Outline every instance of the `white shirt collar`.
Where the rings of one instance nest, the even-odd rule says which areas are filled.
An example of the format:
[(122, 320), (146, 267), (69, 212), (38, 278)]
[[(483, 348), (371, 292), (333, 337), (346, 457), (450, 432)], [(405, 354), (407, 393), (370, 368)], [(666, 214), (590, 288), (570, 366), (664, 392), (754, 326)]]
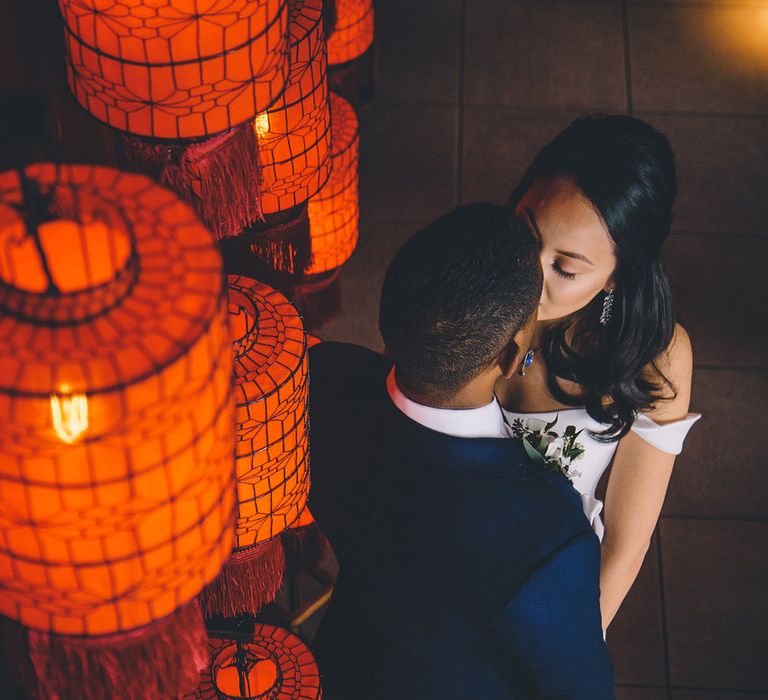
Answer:
[(500, 406), (495, 398), (489, 403), (481, 407), (468, 409), (445, 409), (427, 406), (413, 401), (403, 394), (396, 383), (394, 366), (387, 378), (387, 388), (390, 398), (399, 410), (414, 421), (426, 427), (441, 433), (464, 438), (506, 438), (508, 434)]

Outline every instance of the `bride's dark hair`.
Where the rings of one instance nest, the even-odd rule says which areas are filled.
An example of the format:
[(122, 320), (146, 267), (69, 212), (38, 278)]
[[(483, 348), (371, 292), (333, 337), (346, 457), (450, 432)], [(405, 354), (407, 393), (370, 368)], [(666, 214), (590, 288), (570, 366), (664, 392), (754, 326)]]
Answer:
[[(586, 307), (554, 324), (543, 336), (541, 351), (548, 367), (548, 386), (555, 399), (568, 405), (585, 405), (591, 417), (609, 426), (594, 437), (607, 441), (616, 440), (628, 433), (637, 412), (652, 407), (665, 391), (674, 395), (675, 389), (654, 362), (671, 344), (675, 326), (669, 281), (660, 259), (661, 247), (671, 227), (673, 203), (677, 188), (673, 153), (666, 137), (644, 122), (631, 116), (580, 116), (538, 153), (510, 197), (509, 205), (514, 209), (536, 180), (553, 177), (567, 177), (586, 197), (603, 220), (613, 240), (617, 262), (613, 276), (615, 294), (611, 321), (604, 327), (599, 324), (605, 293), (599, 294)], [(567, 393), (557, 382), (557, 378), (577, 382), (584, 390), (578, 397)], [(656, 371), (647, 373), (648, 365)]]

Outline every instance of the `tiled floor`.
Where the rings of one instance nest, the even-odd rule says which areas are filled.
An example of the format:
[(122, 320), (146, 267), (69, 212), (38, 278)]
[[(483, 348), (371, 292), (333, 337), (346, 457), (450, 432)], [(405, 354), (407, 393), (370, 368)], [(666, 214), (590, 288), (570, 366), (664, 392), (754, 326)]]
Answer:
[(680, 184), (674, 231), (666, 249), (679, 315), (692, 336), (696, 364), (692, 408), (704, 414), (677, 465), (659, 530), (637, 582), (607, 636), (616, 666), (618, 700), (744, 700), (768, 695), (768, 459), (762, 436), (768, 417), (768, 312), (764, 272), (768, 256), (768, 2), (752, 0), (627, 1), (383, 0), (377, 3), (376, 99), (362, 110), (361, 197), (362, 217), (360, 247), (343, 272), (345, 304), (341, 316), (320, 334), (381, 349), (377, 325), (379, 289), (386, 264), (402, 241), (420, 225), (463, 201), (503, 201), (533, 153), (581, 111), (629, 112), (648, 120), (669, 136), (677, 156)]

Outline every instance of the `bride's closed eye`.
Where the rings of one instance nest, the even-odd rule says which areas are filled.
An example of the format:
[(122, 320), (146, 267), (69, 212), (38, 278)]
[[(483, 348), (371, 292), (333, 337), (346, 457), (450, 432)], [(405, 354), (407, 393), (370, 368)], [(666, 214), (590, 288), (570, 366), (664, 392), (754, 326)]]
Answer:
[(556, 260), (551, 266), (554, 272), (559, 276), (563, 278), (572, 280), (575, 279), (576, 275), (575, 273), (571, 273), (564, 270), (562, 268)]

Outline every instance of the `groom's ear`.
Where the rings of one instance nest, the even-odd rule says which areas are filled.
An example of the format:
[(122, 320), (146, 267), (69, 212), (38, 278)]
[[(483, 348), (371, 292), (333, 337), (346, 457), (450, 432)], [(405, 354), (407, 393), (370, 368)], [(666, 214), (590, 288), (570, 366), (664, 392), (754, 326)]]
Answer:
[(520, 329), (504, 349), (500, 355), (498, 363), (503, 375), (507, 379), (511, 379), (520, 368), (526, 354), (531, 346), (538, 316), (536, 311), (523, 328)]
[(522, 348), (513, 340), (503, 349), (499, 357), (498, 364), (503, 376), (507, 379), (511, 379), (518, 370), (525, 354), (526, 350)]

